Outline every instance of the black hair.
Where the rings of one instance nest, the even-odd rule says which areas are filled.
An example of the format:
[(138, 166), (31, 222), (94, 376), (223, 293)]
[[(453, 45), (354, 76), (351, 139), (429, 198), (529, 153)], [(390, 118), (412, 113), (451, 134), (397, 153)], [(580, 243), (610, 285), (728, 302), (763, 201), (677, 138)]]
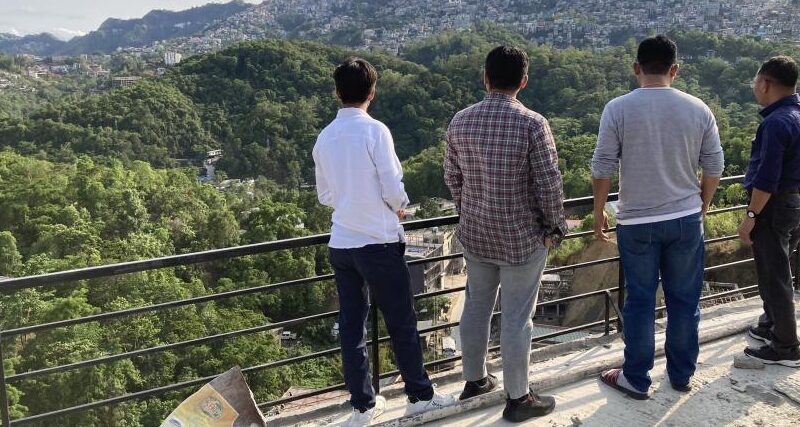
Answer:
[(762, 75), (776, 82), (782, 86), (789, 88), (792, 88), (796, 86), (798, 78), (798, 65), (790, 56), (777, 56), (770, 59), (763, 64), (758, 71), (758, 75)]
[(658, 36), (648, 38), (642, 41), (639, 45), (637, 53), (637, 62), (641, 68), (644, 74), (660, 75), (667, 74), (672, 66), (676, 63), (677, 57), (677, 46), (674, 41), (663, 35), (656, 35)]
[(515, 47), (505, 46), (498, 46), (491, 51), (487, 56), (485, 66), (485, 72), (489, 83), (492, 88), (503, 90), (511, 90), (518, 89), (521, 85), (522, 81), (528, 70), (528, 57), (525, 51)]
[(346, 104), (365, 102), (374, 89), (377, 81), (378, 75), (376, 69), (367, 61), (363, 59), (354, 57), (346, 60), (336, 68), (333, 75), (335, 82), (337, 92), (342, 102)]

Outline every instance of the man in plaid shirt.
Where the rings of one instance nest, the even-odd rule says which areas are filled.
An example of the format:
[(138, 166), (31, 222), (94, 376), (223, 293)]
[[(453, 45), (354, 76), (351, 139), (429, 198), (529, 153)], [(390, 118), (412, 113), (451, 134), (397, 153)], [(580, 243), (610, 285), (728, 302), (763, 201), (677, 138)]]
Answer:
[(527, 108), (515, 98), (517, 93), (527, 85), (528, 58), (525, 52), (517, 48), (501, 46), (489, 52), (486, 61), (484, 80), (488, 93), (484, 100), (456, 114), (447, 130), (447, 147), (444, 165), (445, 179), (460, 214), (457, 236), (463, 245), (468, 272), (466, 299), (460, 329), (462, 342), (465, 388), (460, 398), (464, 399), (490, 392), (497, 384), (496, 379), (487, 373), (485, 364), (492, 314), (501, 282), (503, 289), (501, 295), (502, 317), (501, 343), (505, 389), (508, 395), (503, 417), (516, 422), (550, 413), (556, 405), (552, 397), (535, 395), (529, 388), (528, 376), (532, 330), (532, 314), (549, 248), (558, 243), (567, 230), (564, 214), (562, 181), (554, 139), (545, 118)]

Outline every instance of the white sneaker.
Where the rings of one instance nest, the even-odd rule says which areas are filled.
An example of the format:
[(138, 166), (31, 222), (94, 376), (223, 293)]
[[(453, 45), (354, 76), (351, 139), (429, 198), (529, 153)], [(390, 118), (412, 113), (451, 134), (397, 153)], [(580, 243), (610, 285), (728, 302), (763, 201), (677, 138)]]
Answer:
[(405, 414), (406, 416), (420, 413), (432, 410), (442, 409), (443, 408), (452, 405), (456, 403), (456, 398), (451, 395), (445, 395), (434, 392), (433, 398), (431, 400), (425, 401), (420, 400), (415, 403), (408, 402)]
[(343, 425), (346, 427), (365, 427), (370, 425), (372, 421), (380, 416), (385, 411), (386, 401), (384, 397), (378, 395), (376, 398), (376, 403), (374, 407), (362, 413), (354, 408), (351, 418)]

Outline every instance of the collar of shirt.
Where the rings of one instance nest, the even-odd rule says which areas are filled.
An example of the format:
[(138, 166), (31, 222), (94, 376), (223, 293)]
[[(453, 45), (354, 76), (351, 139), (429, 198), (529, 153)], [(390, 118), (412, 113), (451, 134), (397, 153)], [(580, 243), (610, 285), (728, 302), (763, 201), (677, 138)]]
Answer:
[(519, 102), (516, 97), (505, 93), (493, 91), (487, 93), (484, 100), (498, 101), (502, 101), (514, 103), (518, 103)]
[(339, 109), (337, 114), (337, 118), (344, 118), (361, 116), (368, 117), (368, 113), (364, 110), (360, 108), (350, 107), (345, 107), (340, 109)]
[(800, 95), (796, 93), (785, 97), (764, 108), (759, 112), (762, 117), (766, 117), (777, 109), (783, 106), (796, 105), (800, 106)]

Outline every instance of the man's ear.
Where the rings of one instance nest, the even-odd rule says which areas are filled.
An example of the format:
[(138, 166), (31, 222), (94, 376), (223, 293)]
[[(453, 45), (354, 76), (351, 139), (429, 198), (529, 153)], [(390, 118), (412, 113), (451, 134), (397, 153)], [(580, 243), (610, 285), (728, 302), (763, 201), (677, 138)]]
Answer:
[(678, 75), (679, 69), (680, 68), (679, 64), (673, 64), (670, 68), (669, 73), (671, 78), (673, 79)]
[(521, 90), (525, 88), (528, 85), (529, 81), (529, 77), (526, 73), (526, 75), (524, 75), (519, 88)]
[(632, 64), (632, 68), (635, 75), (638, 76), (642, 74), (642, 70), (640, 65), (637, 61)]
[(337, 98), (337, 99), (341, 100), (341, 94), (339, 90), (335, 90), (335, 94)]
[(373, 87), (370, 92), (370, 93), (367, 98), (367, 102), (370, 102), (375, 98), (376, 94), (376, 87)]
[(485, 70), (481, 73), (483, 83), (485, 87), (487, 90), (491, 90), (491, 85), (489, 81), (488, 77)]

